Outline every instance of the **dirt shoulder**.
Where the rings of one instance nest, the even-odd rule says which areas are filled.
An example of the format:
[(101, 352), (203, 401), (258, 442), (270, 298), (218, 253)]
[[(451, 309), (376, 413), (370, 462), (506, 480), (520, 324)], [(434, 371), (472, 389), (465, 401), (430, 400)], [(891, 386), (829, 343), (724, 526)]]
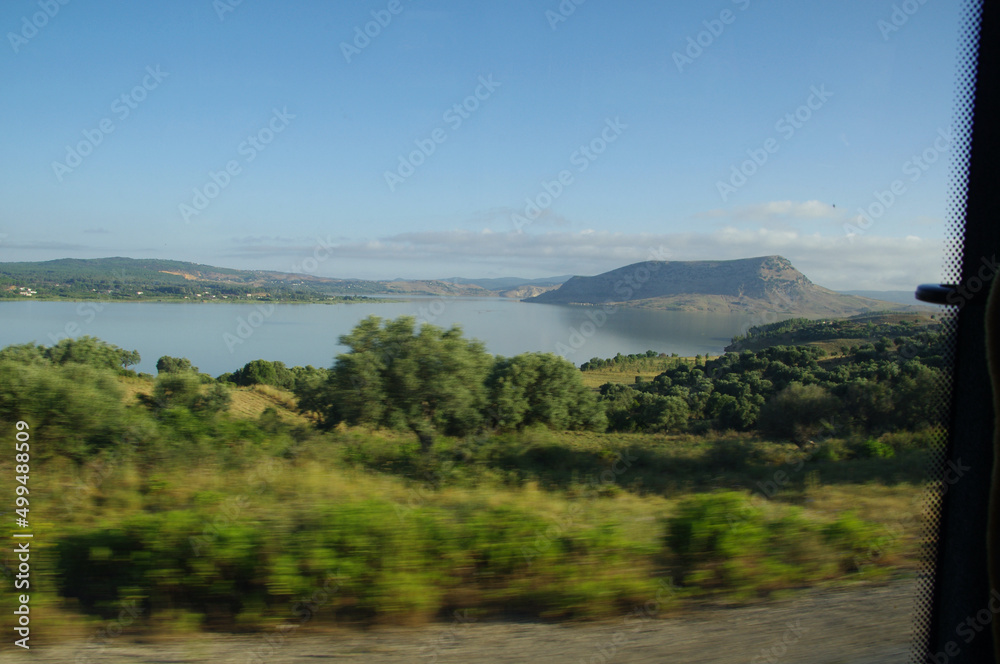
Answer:
[(0, 663), (44, 661), (50, 664), (248, 663), (299, 664), (336, 661), (384, 664), (489, 662), (498, 664), (529, 662), (549, 664), (592, 662), (753, 664), (771, 662), (811, 664), (905, 662), (908, 657), (918, 582), (904, 579), (886, 585), (806, 591), (794, 598), (751, 607), (700, 609), (675, 617), (652, 619), (636, 614), (614, 621), (578, 624), (553, 624), (533, 622), (480, 622), (461, 620), (418, 628), (380, 628), (367, 631), (351, 630), (270, 632), (251, 635), (202, 635), (173, 640), (129, 639), (127, 634), (109, 642), (103, 649), (83, 642), (34, 649), (29, 653), (0, 651)]

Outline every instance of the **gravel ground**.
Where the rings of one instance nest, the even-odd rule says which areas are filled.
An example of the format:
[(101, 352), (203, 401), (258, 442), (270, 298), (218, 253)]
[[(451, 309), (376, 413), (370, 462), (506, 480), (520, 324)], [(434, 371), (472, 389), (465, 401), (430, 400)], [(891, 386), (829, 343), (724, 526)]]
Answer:
[(29, 652), (0, 651), (0, 663), (43, 662), (50, 664), (157, 664), (218, 663), (319, 664), (323, 662), (406, 663), (506, 663), (539, 662), (546, 664), (615, 663), (811, 664), (907, 662), (916, 592), (916, 581), (896, 581), (886, 585), (805, 592), (794, 598), (751, 607), (698, 609), (679, 616), (653, 619), (640, 614), (613, 621), (573, 624), (456, 621), (417, 628), (378, 628), (370, 630), (291, 630), (283, 636), (277, 630), (255, 635), (200, 635), (179, 639), (129, 639), (127, 632), (102, 649), (83, 642), (34, 648)]

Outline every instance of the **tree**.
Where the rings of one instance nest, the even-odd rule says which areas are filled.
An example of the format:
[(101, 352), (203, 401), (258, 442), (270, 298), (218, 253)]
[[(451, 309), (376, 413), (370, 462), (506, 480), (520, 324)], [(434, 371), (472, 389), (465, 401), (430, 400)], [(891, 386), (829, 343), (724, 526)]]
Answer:
[(465, 340), (459, 327), (453, 327), (446, 331), (426, 323), (415, 330), (415, 318), (407, 316), (383, 323), (381, 317), (369, 316), (358, 324), (351, 333), (340, 337), (339, 342), (350, 348), (350, 352), (338, 355), (320, 397), (323, 401), (323, 422), (327, 427), (340, 422), (409, 430), (415, 432), (423, 452), (430, 450), (435, 434), (465, 435), (478, 429), (482, 425), (486, 394), (484, 382), (492, 361), (481, 342)]
[(0, 352), (0, 361), (8, 360), (26, 364), (48, 364), (49, 362), (45, 355), (45, 346), (38, 346), (33, 342), (24, 344), (12, 345), (3, 348)]
[(249, 386), (257, 384), (269, 385), (285, 389), (293, 389), (295, 384), (295, 375), (286, 366), (283, 362), (278, 361), (272, 362), (261, 359), (250, 361), (240, 369), (230, 375), (229, 381), (241, 386)]
[(793, 441), (800, 446), (825, 428), (839, 408), (838, 401), (824, 388), (816, 384), (804, 385), (793, 382), (773, 397), (760, 409), (759, 428), (763, 434)]
[(605, 406), (609, 429), (617, 431), (673, 431), (680, 430), (685, 426), (691, 414), (687, 402), (683, 397), (674, 395), (665, 396), (637, 390), (630, 386), (613, 383), (607, 383), (601, 386), (601, 403)]
[(293, 391), (296, 398), (299, 411), (305, 414), (315, 416), (322, 422), (326, 405), (326, 395), (329, 370), (308, 365), (304, 367), (297, 366), (292, 369), (295, 380)]
[(231, 401), (230, 388), (223, 384), (217, 383), (203, 391), (198, 375), (189, 371), (180, 371), (176, 372), (165, 372), (156, 379), (152, 395), (143, 400), (155, 411), (162, 411), (175, 408), (184, 408), (192, 412), (204, 415), (210, 415), (227, 409)]
[(127, 351), (122, 349), (119, 355), (122, 369), (127, 370), (129, 366), (138, 365), (141, 361), (141, 356), (137, 350)]
[(491, 410), (496, 414), (497, 424), (504, 428), (519, 429), (532, 424), (541, 424), (559, 430), (585, 429), (602, 431), (606, 428), (607, 420), (593, 393), (584, 386), (580, 373), (572, 363), (552, 353), (524, 353), (511, 358), (502, 358), (496, 361), (487, 381)]
[(61, 340), (55, 345), (44, 350), (44, 355), (54, 364), (60, 365), (69, 363), (84, 364), (99, 368), (111, 369), (117, 371), (140, 361), (139, 354), (136, 350), (128, 351), (95, 337), (87, 336), (82, 336), (77, 338), (66, 338)]
[(152, 394), (152, 404), (159, 409), (181, 407), (192, 409), (200, 395), (200, 383), (192, 373), (183, 371), (161, 371), (161, 375), (157, 377)]
[(163, 356), (158, 359), (156, 366), (158, 373), (170, 373), (189, 372), (198, 373), (198, 368), (193, 366), (188, 358), (177, 358), (169, 356)]
[(0, 422), (9, 423), (26, 420), (31, 428), (33, 440), (44, 442), (40, 445), (32, 445), (32, 457), (41, 459), (55, 455), (62, 455), (82, 464), (98, 450), (116, 445), (121, 439), (121, 427), (125, 417), (125, 410), (117, 378), (113, 371), (75, 362), (58, 365), (1, 361), (0, 366)]

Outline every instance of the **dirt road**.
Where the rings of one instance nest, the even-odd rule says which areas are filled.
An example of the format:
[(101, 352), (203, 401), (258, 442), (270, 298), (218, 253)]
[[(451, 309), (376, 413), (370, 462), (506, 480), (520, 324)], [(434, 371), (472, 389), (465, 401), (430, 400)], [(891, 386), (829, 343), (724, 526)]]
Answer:
[(324, 662), (462, 664), (485, 662), (500, 664), (530, 662), (545, 664), (615, 663), (816, 664), (906, 662), (909, 654), (916, 581), (896, 581), (887, 585), (807, 592), (790, 599), (759, 606), (697, 610), (678, 617), (651, 619), (640, 613), (611, 622), (568, 624), (457, 621), (418, 628), (388, 628), (310, 632), (293, 629), (282, 637), (278, 631), (252, 635), (201, 635), (181, 640), (130, 640), (126, 632), (102, 649), (81, 642), (23, 652), (0, 651), (0, 663), (43, 662), (50, 664), (153, 664), (220, 663), (317, 664)]

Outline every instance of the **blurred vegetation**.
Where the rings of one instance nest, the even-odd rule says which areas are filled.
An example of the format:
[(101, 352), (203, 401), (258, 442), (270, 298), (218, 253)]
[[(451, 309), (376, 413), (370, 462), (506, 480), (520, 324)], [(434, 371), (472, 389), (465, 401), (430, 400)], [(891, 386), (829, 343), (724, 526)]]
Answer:
[[(939, 369), (898, 355), (826, 360), (809, 348), (779, 348), (723, 356), (696, 367), (679, 361), (648, 385), (607, 384), (598, 394), (584, 387), (576, 367), (548, 353), (494, 359), (458, 331), (371, 318), (344, 339), (349, 348), (328, 370), (257, 360), (214, 380), (185, 359), (161, 357), (158, 377), (134, 375), (117, 347), (95, 339), (66, 340), (51, 349), (27, 344), (0, 349), (0, 428), (9, 432), (18, 419), (29, 423), (31, 438), (30, 518), (38, 543), (32, 554), (32, 609), (57, 637), (118, 615), (123, 606), (139, 607), (139, 629), (263, 629), (303, 615), (337, 623), (419, 623), (465, 609), (476, 615), (582, 619), (621, 615), (672, 588), (663, 609), (705, 601), (750, 601), (804, 586), (881, 578), (913, 571), (921, 553), (921, 491), (928, 461), (941, 439), (928, 399)], [(9, 628), (15, 597), (7, 582), (0, 593), (1, 626)], [(14, 475), (13, 458), (0, 458), (0, 472)], [(14, 563), (4, 559), (0, 572), (11, 577)], [(743, 411), (748, 402), (756, 409), (752, 424)], [(322, 604), (306, 601), (323, 590)]]

